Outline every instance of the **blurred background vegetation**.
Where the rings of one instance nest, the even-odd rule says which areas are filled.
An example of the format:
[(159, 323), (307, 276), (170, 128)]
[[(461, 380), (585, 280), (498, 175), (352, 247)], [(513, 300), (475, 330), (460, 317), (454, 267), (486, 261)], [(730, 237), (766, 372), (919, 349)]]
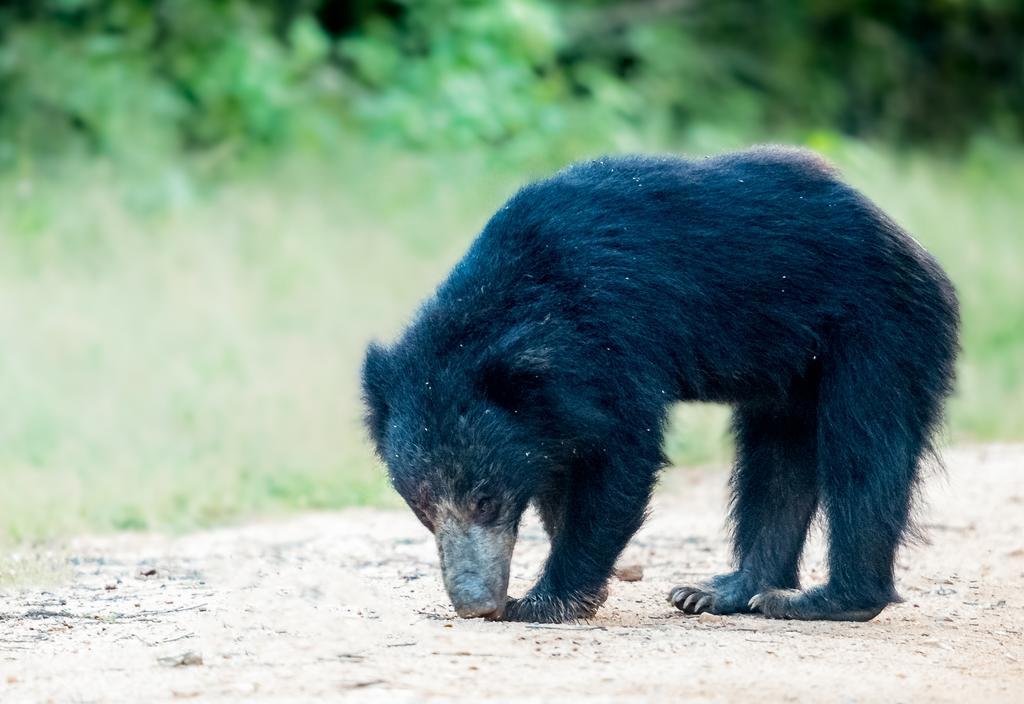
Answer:
[[(626, 150), (703, 154), (763, 141), (803, 143), (821, 151), (940, 258), (959, 286), (964, 310), (964, 353), (948, 431), (953, 442), (1024, 439), (1024, 73), (1024, 5), (1017, 0), (791, 0), (787, 2), (684, 0), (354, 0), (0, 0), (0, 330), (0, 537), (37, 539), (84, 529), (188, 528), (255, 512), (393, 501), (360, 429), (357, 372), (366, 340), (393, 335), (501, 202), (520, 184), (579, 158)], [(674, 415), (668, 453), (680, 465), (726, 459), (725, 409), (683, 407)]]

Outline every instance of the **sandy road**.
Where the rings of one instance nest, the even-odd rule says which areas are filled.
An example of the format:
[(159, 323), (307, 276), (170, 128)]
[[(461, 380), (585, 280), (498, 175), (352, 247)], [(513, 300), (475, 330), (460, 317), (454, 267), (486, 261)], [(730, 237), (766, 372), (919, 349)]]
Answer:
[[(175, 537), (135, 535), (79, 539), (59, 548), (69, 555), (68, 579), (47, 589), (4, 591), (0, 597), (0, 702), (248, 701), (306, 701), (316, 699), (393, 702), (432, 700), (551, 701), (771, 701), (1024, 702), (1024, 447), (985, 447), (950, 451), (948, 479), (931, 480), (923, 519), (932, 543), (903, 551), (898, 582), (906, 600), (867, 624), (779, 622), (756, 617), (686, 617), (664, 602), (669, 587), (723, 570), (728, 563), (724, 531), (724, 471), (678, 471), (667, 474), (651, 519), (629, 548), (622, 562), (644, 565), (642, 581), (612, 583), (610, 600), (594, 621), (583, 625), (547, 626), (460, 621), (453, 617), (441, 589), (432, 540), (409, 513), (364, 510), (315, 515)], [(512, 593), (522, 592), (543, 558), (547, 545), (535, 522), (525, 528), (514, 561)], [(821, 579), (821, 540), (815, 540), (805, 563), (806, 582)]]

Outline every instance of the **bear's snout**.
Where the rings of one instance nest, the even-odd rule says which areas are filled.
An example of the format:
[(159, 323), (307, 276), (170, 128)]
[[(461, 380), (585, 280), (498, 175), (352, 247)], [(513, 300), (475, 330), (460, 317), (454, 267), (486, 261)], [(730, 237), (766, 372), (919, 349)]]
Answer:
[(459, 617), (466, 618), (482, 617), (492, 619), (500, 618), (502, 610), (496, 598), (482, 577), (474, 573), (458, 575), (455, 579), (449, 594), (453, 606)]
[(439, 519), (435, 536), (437, 542), (444, 585), (453, 606), (459, 617), (467, 618), (482, 617), (493, 620), (500, 619), (504, 614), (512, 553), (515, 542), (515, 531), (502, 527), (486, 527), (473, 524), (452, 512)]

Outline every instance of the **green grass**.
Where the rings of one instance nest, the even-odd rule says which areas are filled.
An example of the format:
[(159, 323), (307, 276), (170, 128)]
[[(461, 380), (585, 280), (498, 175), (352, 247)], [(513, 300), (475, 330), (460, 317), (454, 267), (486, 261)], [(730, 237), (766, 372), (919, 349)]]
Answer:
[[(167, 168), (129, 177), (108, 166), (92, 164), (57, 176), (21, 173), (0, 182), (0, 384), (0, 536), (16, 540), (37, 539), (88, 529), (190, 528), (253, 513), (394, 501), (359, 427), (357, 370), (368, 339), (393, 335), (452, 264), (488, 216), (517, 185), (548, 167), (512, 168), (474, 155), (426, 157), (365, 148), (336, 160), (278, 165), (210, 185)], [(920, 156), (890, 157), (861, 145), (823, 144), (847, 174), (940, 258), (960, 288), (965, 325), (960, 391), (951, 409), (952, 440), (1024, 439), (1024, 276), (1024, 163), (1020, 152), (992, 150), (958, 162)], [(727, 452), (725, 409), (684, 407), (675, 413), (667, 450), (680, 464), (719, 461)]]

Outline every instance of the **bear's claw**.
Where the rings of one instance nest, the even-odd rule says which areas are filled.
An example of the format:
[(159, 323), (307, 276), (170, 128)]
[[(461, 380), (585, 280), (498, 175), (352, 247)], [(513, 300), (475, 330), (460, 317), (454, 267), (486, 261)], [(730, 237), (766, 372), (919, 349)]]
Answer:
[(715, 595), (696, 587), (681, 586), (673, 589), (669, 595), (669, 602), (685, 613), (692, 614), (699, 614), (708, 611), (715, 612)]

